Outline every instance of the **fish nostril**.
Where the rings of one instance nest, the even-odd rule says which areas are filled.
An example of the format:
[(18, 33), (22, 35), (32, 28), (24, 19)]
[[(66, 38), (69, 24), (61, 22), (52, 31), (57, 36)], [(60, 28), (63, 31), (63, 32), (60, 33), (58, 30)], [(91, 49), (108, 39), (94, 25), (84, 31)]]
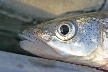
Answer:
[(15, 39), (18, 41), (21, 41), (23, 39), (21, 38), (16, 37)]

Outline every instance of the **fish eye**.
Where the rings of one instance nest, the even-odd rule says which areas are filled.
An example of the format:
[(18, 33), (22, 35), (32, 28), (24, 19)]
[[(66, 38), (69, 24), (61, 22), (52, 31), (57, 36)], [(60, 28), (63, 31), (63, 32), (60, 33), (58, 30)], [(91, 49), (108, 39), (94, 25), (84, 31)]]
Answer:
[(57, 38), (58, 38), (65, 41), (66, 40), (68, 40), (72, 38), (75, 34), (75, 25), (72, 23), (68, 21), (64, 21), (66, 22), (60, 22), (56, 28), (56, 34)]
[(69, 26), (67, 25), (61, 25), (59, 31), (60, 29), (60, 33), (64, 35), (68, 34), (69, 30)]

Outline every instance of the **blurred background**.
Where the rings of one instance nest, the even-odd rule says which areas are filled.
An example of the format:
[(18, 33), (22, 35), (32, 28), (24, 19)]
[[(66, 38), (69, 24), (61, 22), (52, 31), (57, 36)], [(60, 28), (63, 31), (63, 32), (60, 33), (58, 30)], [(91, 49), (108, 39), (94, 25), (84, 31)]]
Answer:
[[(101, 11), (108, 10), (108, 0), (0, 0), (0, 72), (100, 72), (100, 70), (98, 70), (92, 67), (92, 68), (89, 67), (72, 64), (60, 62), (52, 60), (50, 60), (34, 57), (29, 57), (32, 56), (36, 56), (22, 49), (21, 49), (19, 45), (20, 39), (18, 36), (18, 34), (20, 31), (21, 30), (30, 26), (31, 26), (57, 18), (76, 15), (85, 13), (96, 12)], [(28, 56), (23, 56), (26, 55)]]
[(18, 32), (22, 29), (23, 29), (32, 25), (35, 25), (52, 19), (61, 17), (70, 16), (86, 13), (93, 12), (101, 11), (106, 10), (108, 10), (108, 0), (0, 0), (0, 50), (3, 51), (14, 53), (26, 55), (29, 55), (34, 56), (28, 52), (27, 52), (20, 48), (19, 44), (20, 38), (18, 36)]

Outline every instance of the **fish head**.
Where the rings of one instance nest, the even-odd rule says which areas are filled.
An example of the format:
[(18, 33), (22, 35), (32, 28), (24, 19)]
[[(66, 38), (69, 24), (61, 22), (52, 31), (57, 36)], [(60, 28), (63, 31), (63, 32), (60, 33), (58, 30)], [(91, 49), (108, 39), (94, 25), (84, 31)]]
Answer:
[(88, 17), (74, 17), (70, 18), (72, 17), (68, 18), (63, 18), (57, 19), (40, 24), (36, 25), (24, 30), (19, 33), (19, 36), (25, 38), (26, 40), (21, 41), (20, 44), (21, 48), (25, 49), (25, 50), (30, 52), (36, 55), (41, 56), (47, 58), (55, 59), (59, 59), (75, 56), (79, 57), (80, 56), (86, 56), (90, 54), (99, 46), (100, 40), (100, 33), (99, 26), (100, 26), (96, 18)]
[(76, 16), (72, 16), (68, 17), (55, 19), (44, 23), (38, 24), (34, 26), (28, 28), (21, 31), (19, 34), (20, 38), (21, 37), (25, 39), (20, 42), (21, 49), (22, 48), (27, 51), (38, 56), (49, 59), (57, 60), (65, 62), (67, 62), (80, 65), (87, 66), (101, 70), (101, 71), (106, 70), (108, 71), (108, 11), (103, 11), (105, 12), (97, 12), (86, 14)]

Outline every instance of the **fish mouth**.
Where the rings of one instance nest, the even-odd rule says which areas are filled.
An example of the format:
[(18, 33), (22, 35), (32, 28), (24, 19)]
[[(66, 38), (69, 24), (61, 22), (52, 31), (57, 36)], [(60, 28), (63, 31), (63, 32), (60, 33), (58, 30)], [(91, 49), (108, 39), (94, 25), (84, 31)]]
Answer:
[(30, 38), (24, 35), (20, 34), (18, 36), (20, 37), (21, 41), (27, 40), (31, 42), (32, 42), (34, 41)]
[(46, 44), (48, 43), (46, 43), (39, 38), (38, 37), (37, 35), (36, 37), (36, 41), (31, 38), (30, 37), (25, 35), (26, 34), (19, 34), (19, 38), (20, 37), (22, 41), (20, 41), (20, 47), (26, 51), (27, 51), (38, 56), (45, 58), (53, 59), (64, 58), (62, 56), (51, 47), (48, 45)]

